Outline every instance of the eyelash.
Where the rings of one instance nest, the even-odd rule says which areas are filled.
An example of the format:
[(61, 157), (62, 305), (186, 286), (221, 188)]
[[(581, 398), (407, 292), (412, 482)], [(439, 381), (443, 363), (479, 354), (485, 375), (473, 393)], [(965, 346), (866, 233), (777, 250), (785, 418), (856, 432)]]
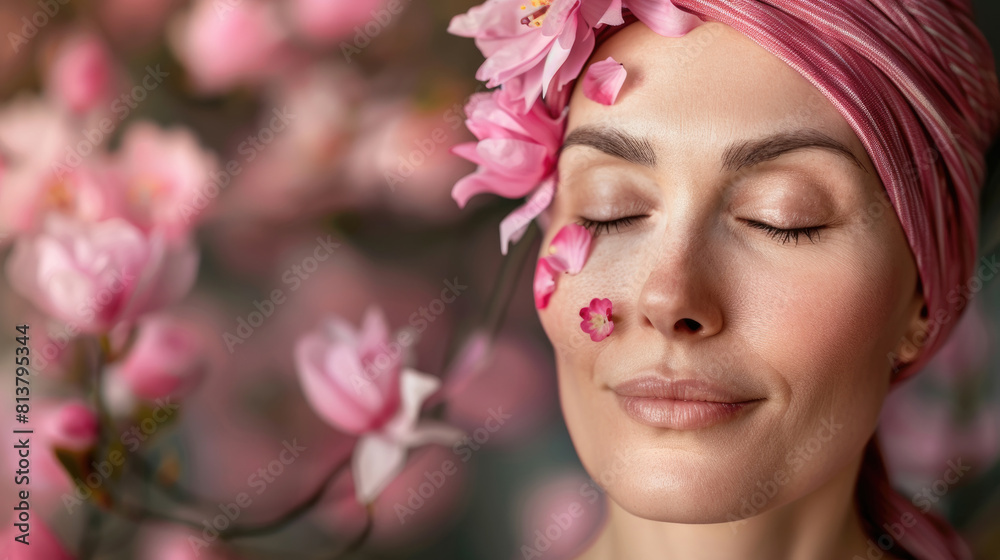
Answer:
[(628, 216), (608, 221), (599, 221), (583, 218), (578, 221), (579, 225), (591, 231), (593, 237), (597, 237), (603, 228), (605, 233), (610, 233), (610, 230), (613, 226), (618, 234), (621, 227), (627, 227), (639, 219), (647, 217), (643, 215)]
[[(819, 242), (821, 226), (787, 229), (783, 229), (759, 222), (746, 220), (746, 222), (750, 227), (761, 230), (769, 237), (776, 240), (783, 245), (793, 241), (797, 245), (801, 236), (805, 236), (811, 243)], [(621, 227), (627, 227), (639, 219), (646, 217), (644, 214), (639, 216), (628, 216), (608, 221), (600, 221), (583, 218), (577, 223), (590, 231), (594, 237), (598, 237), (602, 230), (608, 234), (613, 226), (618, 234)]]
[(783, 245), (793, 240), (797, 246), (800, 236), (804, 235), (810, 242), (815, 243), (819, 240), (821, 227), (811, 227), (787, 229), (777, 228), (768, 224), (754, 221), (745, 221), (750, 227), (764, 231), (766, 235), (777, 240)]

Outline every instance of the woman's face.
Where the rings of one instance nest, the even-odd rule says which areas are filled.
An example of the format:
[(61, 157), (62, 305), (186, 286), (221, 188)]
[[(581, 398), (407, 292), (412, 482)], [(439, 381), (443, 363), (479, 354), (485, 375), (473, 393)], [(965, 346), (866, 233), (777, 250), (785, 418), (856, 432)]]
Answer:
[[(586, 98), (579, 87), (571, 98), (566, 140), (559, 161), (559, 182), (542, 251), (564, 224), (586, 224), (594, 235), (590, 256), (579, 275), (560, 275), (548, 307), (538, 313), (556, 352), (562, 408), (572, 439), (585, 468), (619, 506), (638, 516), (664, 521), (708, 524), (745, 518), (802, 497), (853, 465), (872, 432), (891, 377), (888, 356), (921, 321), (916, 269), (907, 242), (864, 147), (835, 107), (796, 71), (736, 31), (721, 24), (705, 24), (681, 38), (664, 38), (637, 22), (616, 34), (595, 53), (593, 62), (612, 56), (629, 71), (616, 104), (605, 107)], [(595, 343), (581, 329), (580, 310), (594, 298), (609, 298), (613, 304), (614, 333)]]

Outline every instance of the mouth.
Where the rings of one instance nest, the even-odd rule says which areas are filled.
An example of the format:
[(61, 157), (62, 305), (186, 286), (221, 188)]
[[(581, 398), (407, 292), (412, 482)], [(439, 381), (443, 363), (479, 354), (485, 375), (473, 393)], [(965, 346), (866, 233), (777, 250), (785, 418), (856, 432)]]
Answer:
[(742, 413), (757, 406), (765, 400), (737, 392), (732, 389), (711, 382), (695, 379), (667, 379), (660, 377), (640, 377), (610, 387), (624, 412), (637, 422), (653, 427), (677, 430), (694, 430), (704, 428), (734, 419)]

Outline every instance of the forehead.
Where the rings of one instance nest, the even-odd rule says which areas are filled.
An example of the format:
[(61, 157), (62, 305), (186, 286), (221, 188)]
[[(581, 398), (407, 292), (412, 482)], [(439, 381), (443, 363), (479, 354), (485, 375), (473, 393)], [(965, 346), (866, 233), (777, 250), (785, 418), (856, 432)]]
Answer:
[(722, 142), (805, 128), (822, 131), (863, 152), (860, 142), (836, 108), (809, 82), (795, 70), (739, 32), (723, 24), (712, 22), (700, 26), (683, 37), (675, 38), (662, 37), (640, 23), (632, 24), (607, 40), (592, 56), (591, 61), (603, 60), (611, 55), (627, 69), (628, 76), (615, 104), (609, 107), (587, 99), (579, 87), (572, 94), (566, 133), (582, 125), (614, 126), (635, 135), (648, 137), (657, 151), (678, 146), (680, 139), (686, 144), (697, 144), (699, 139), (711, 142)]

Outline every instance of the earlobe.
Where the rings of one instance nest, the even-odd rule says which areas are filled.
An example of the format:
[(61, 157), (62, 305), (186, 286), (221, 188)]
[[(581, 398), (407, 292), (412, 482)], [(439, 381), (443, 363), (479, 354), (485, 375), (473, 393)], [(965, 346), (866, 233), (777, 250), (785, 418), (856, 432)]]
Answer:
[(922, 293), (922, 286), (918, 280), (916, 293), (907, 313), (908, 320), (907, 325), (902, 337), (893, 352), (889, 354), (893, 375), (905, 366), (915, 361), (923, 347), (927, 342), (930, 335), (929, 312), (925, 299)]

